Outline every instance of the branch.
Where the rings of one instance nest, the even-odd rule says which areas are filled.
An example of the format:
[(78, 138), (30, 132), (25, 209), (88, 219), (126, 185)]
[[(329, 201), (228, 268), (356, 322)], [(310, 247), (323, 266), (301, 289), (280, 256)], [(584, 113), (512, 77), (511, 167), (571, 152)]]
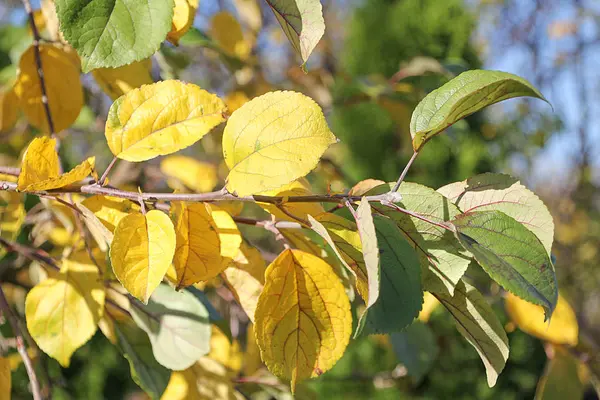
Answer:
[(39, 45), (41, 38), (35, 22), (30, 0), (22, 0), (25, 10), (28, 15), (29, 22), (34, 38), (33, 43), (35, 60), (40, 84), (42, 97), (41, 98), (44, 108), (50, 135), (54, 137), (56, 132), (55, 131), (54, 125), (48, 101), (47, 90), (44, 75)]
[(0, 307), (10, 324), (15, 335), (17, 349), (23, 360), (31, 385), (32, 392), (34, 400), (41, 400), (42, 396), (40, 390), (39, 382), (30, 357), (25, 346), (22, 334), (17, 317), (12, 312), (1, 286), (0, 287)]
[(418, 151), (414, 151), (413, 155), (412, 155), (394, 186), (391, 191), (393, 192), (397, 192), (407, 173), (410, 168), (418, 155)]

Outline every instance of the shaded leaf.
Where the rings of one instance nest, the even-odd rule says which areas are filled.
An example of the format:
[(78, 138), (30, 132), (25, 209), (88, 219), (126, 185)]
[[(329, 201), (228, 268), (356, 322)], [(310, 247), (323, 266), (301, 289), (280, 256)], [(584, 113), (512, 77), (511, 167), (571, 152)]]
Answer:
[(410, 126), (410, 130), (413, 141), (413, 148), (417, 151), (430, 139), (461, 119), (492, 104), (511, 98), (527, 96), (539, 98), (545, 100), (542, 94), (526, 80), (515, 75), (500, 71), (470, 70), (461, 74), (444, 85), (428, 94), (417, 106), (412, 115)]
[(0, 400), (11, 400), (11, 390), (12, 384), (10, 363), (8, 358), (0, 357)]
[[(26, 212), (24, 204), (24, 198), (23, 194), (5, 191), (0, 191), (0, 237), (10, 241), (16, 240), (20, 232), (26, 217)], [(6, 250), (3, 245), (0, 251), (0, 258), (6, 254)]]
[(255, 98), (234, 112), (229, 119), (223, 134), (223, 150), (225, 161), (230, 170), (227, 180), (227, 189), (241, 196), (277, 189), (307, 174), (315, 167), (324, 151), (332, 144), (336, 142), (336, 138), (330, 131), (321, 109), (312, 99), (300, 93), (287, 91), (279, 91), (269, 93)]
[(168, 40), (175, 45), (178, 45), (180, 38), (192, 27), (198, 6), (199, 2), (198, 0), (174, 0), (175, 6), (173, 16), (171, 29), (167, 36)]
[(547, 319), (551, 315), (556, 305), (558, 294), (556, 278), (552, 262), (544, 246), (534, 234), (514, 219), (499, 211), (483, 211), (459, 215), (452, 222), (456, 228), (456, 235), (461, 244), (472, 253), (477, 261), (488, 274), (493, 279), (507, 290), (528, 301), (544, 307)]
[(398, 359), (406, 368), (409, 376), (413, 378), (418, 385), (433, 366), (439, 352), (439, 348), (435, 337), (431, 329), (425, 324), (419, 321), (415, 321), (401, 332), (395, 332), (390, 335), (390, 339), (395, 353)]
[(553, 400), (576, 399), (583, 399), (584, 395), (585, 387), (580, 378), (579, 370), (581, 366), (581, 362), (566, 350), (560, 347), (555, 347), (554, 357), (548, 361), (544, 374), (538, 382), (535, 397), (536, 400)]
[(92, 71), (92, 75), (102, 90), (114, 100), (134, 89), (147, 84), (152, 84), (153, 80), (151, 74), (152, 62), (150, 58), (136, 62), (116, 68), (99, 68)]
[(211, 191), (215, 186), (217, 182), (217, 172), (216, 167), (212, 164), (199, 161), (191, 157), (175, 155), (164, 157), (161, 161), (160, 166), (161, 172), (168, 177), (167, 183), (174, 189), (184, 189), (181, 184), (195, 192), (201, 193)]
[(8, 131), (13, 128), (17, 120), (18, 112), (18, 98), (17, 98), (14, 90), (12, 88), (0, 90), (0, 132), (4, 132)]
[[(273, 215), (279, 220), (297, 221), (297, 219), (306, 220), (308, 215), (315, 216), (325, 212), (321, 204), (316, 202), (309, 202), (305, 203), (297, 202), (283, 202), (280, 206), (285, 212), (280, 209), (277, 205), (268, 203), (258, 203), (263, 209)], [(262, 195), (284, 197), (313, 195), (312, 189), (308, 180), (304, 178), (300, 178), (276, 190), (267, 191), (260, 193)], [(289, 214), (297, 218), (292, 218)]]
[(210, 33), (213, 38), (227, 55), (237, 57), (242, 60), (246, 60), (250, 54), (251, 50), (251, 46), (245, 39), (240, 25), (233, 15), (225, 11), (221, 11), (213, 15), (211, 20)]

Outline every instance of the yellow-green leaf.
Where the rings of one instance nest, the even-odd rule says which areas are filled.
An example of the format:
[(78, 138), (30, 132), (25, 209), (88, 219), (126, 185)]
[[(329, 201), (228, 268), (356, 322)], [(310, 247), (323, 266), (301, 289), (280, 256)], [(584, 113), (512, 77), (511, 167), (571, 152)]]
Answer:
[(543, 376), (539, 379), (534, 400), (552, 400), (581, 399), (585, 398), (585, 385), (582, 379), (581, 369), (586, 366), (581, 360), (564, 348), (555, 346), (553, 357), (547, 363)]
[(160, 169), (168, 178), (167, 183), (174, 189), (184, 189), (181, 184), (195, 192), (201, 193), (211, 191), (215, 186), (217, 182), (217, 171), (215, 165), (199, 161), (191, 157), (177, 155), (173, 155), (164, 158), (160, 164)]
[(189, 29), (193, 24), (195, 15), (198, 7), (199, 1), (197, 0), (174, 0), (175, 5), (172, 22), (172, 26), (171, 30), (167, 35), (167, 40), (168, 40), (175, 45), (178, 45), (180, 39)]
[(146, 304), (150, 296), (162, 280), (172, 262), (175, 251), (176, 238), (173, 224), (166, 214), (157, 210), (151, 210), (145, 215), (138, 213), (133, 213), (121, 219), (115, 230), (112, 245), (110, 251), (110, 257), (115, 275), (128, 292)]
[(94, 172), (95, 161), (95, 157), (90, 157), (74, 168), (70, 171), (61, 175), (59, 172), (59, 164), (58, 155), (56, 151), (56, 140), (48, 137), (38, 137), (33, 140), (28, 147), (24, 155), (22, 163), (21, 170), (18, 180), (18, 190), (28, 192), (49, 190), (64, 187), (84, 179)]
[(540, 306), (528, 302), (508, 292), (505, 302), (505, 306), (507, 313), (510, 318), (520, 329), (529, 334), (544, 340), (557, 344), (563, 344), (574, 346), (578, 344), (578, 325), (575, 313), (566, 300), (559, 294), (557, 304), (549, 323), (545, 322), (544, 309)]
[(134, 89), (144, 85), (154, 83), (151, 74), (152, 63), (150, 58), (136, 62), (117, 68), (99, 68), (92, 71), (92, 75), (102, 90), (114, 100)]
[(18, 100), (13, 89), (12, 88), (7, 90), (0, 90), (0, 132), (4, 132), (10, 130), (15, 124), (17, 120), (18, 108)]
[(25, 306), (27, 328), (38, 345), (45, 353), (54, 358), (64, 367), (69, 367), (71, 355), (91, 338), (97, 329), (99, 321), (103, 313), (105, 297), (104, 285), (99, 274), (98, 268), (90, 259), (86, 250), (81, 250), (63, 261), (60, 272), (54, 277), (44, 280), (33, 288), (27, 296)]
[[(69, 127), (77, 118), (84, 103), (83, 90), (80, 78), (80, 60), (73, 50), (68, 47), (51, 44), (40, 44), (39, 48), (46, 88), (47, 100), (50, 110), (55, 131), (59, 132)], [(31, 124), (46, 133), (50, 132), (43, 102), (41, 88), (33, 46), (30, 46), (22, 55), (19, 64), (19, 73), (14, 88), (15, 93), (19, 101), (20, 106)]]
[(132, 90), (115, 101), (109, 111), (106, 126), (105, 135), (110, 149), (114, 155), (121, 159), (137, 162), (172, 153), (192, 145), (224, 120), (223, 114), (226, 109), (222, 100), (193, 84), (188, 84), (175, 80), (168, 80)]
[(332, 367), (343, 354), (350, 337), (352, 326), (352, 319), (349, 301), (343, 286), (331, 267), (320, 258), (302, 251), (288, 249), (279, 255), (269, 266), (265, 274), (265, 288), (260, 296), (255, 315), (256, 338), (261, 351), (261, 357), (271, 372), (280, 377), (290, 379), (293, 392), (297, 383), (308, 378), (318, 376)]
[(0, 357), (0, 400), (11, 400), (11, 389), (12, 385), (11, 374), (10, 363), (8, 358)]
[(202, 203), (188, 204), (181, 202), (172, 202), (172, 213), (175, 221), (176, 247), (173, 263), (176, 271), (177, 287), (180, 288), (216, 277), (226, 266), (221, 263), (221, 239), (213, 227), (212, 217), (206, 205)]
[[(325, 211), (320, 203), (312, 202), (303, 203), (297, 202), (283, 202), (280, 206), (285, 212), (275, 205), (268, 203), (257, 203), (264, 209), (278, 219), (284, 220), (295, 221), (299, 218), (305, 220), (307, 219), (307, 215), (311, 215), (315, 216), (324, 213)], [(277, 190), (268, 191), (261, 193), (261, 195), (287, 197), (294, 196), (307, 196), (313, 194), (309, 183), (305, 178), (301, 178), (286, 185)], [(288, 213), (296, 217), (292, 218)]]
[(250, 101), (234, 112), (228, 121), (223, 136), (223, 150), (226, 163), (230, 170), (227, 180), (227, 189), (241, 196), (277, 189), (309, 173), (317, 164), (321, 156), (330, 145), (336, 142), (336, 138), (330, 130), (320, 107), (310, 98), (300, 93), (288, 91), (279, 91), (265, 94)]

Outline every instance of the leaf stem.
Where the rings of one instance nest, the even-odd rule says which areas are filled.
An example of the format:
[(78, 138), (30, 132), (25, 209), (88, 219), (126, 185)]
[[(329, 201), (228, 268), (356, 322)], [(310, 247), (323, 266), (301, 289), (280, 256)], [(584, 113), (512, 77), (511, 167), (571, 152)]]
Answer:
[(397, 192), (407, 173), (410, 168), (418, 155), (418, 151), (414, 151), (413, 155), (411, 157), (405, 167), (391, 191), (392, 192)]
[(115, 156), (112, 161), (111, 161), (102, 175), (98, 183), (99, 185), (104, 186), (106, 180), (110, 171), (113, 167), (118, 159), (116, 156)]
[(38, 379), (31, 359), (27, 351), (17, 317), (13, 313), (3, 291), (0, 285), (0, 308), (3, 312), (12, 328), (16, 341), (16, 346), (25, 366), (31, 385), (32, 394), (35, 400), (41, 400), (42, 398)]

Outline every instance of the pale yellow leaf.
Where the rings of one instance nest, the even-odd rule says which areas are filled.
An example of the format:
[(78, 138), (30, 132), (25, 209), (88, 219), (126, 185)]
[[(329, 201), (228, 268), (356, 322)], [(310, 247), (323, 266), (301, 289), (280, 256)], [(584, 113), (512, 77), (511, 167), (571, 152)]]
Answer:
[(11, 372), (10, 363), (8, 358), (0, 357), (0, 400), (11, 400), (11, 387), (12, 389)]
[(422, 322), (426, 323), (429, 319), (434, 310), (438, 308), (440, 304), (439, 300), (429, 292), (423, 292), (423, 303), (422, 308), (417, 318)]
[[(278, 219), (293, 221), (297, 221), (297, 219), (306, 220), (308, 215), (316, 216), (325, 212), (321, 204), (316, 202), (298, 203), (284, 201), (280, 206), (285, 212), (274, 204), (266, 203), (259, 203), (260, 206)], [(268, 191), (261, 193), (261, 195), (285, 197), (300, 196), (306, 196), (313, 195), (310, 183), (304, 178), (300, 178), (276, 190)], [(284, 212), (294, 216), (294, 218)]]
[(112, 234), (113, 233), (121, 219), (133, 212), (136, 212), (140, 210), (140, 206), (128, 200), (120, 198), (107, 196), (96, 195), (83, 200), (81, 204), (93, 212), (96, 216)]
[(207, 206), (202, 203), (187, 204), (183, 202), (172, 202), (171, 211), (175, 221), (176, 241), (176, 248), (173, 263), (176, 273), (176, 284), (178, 289), (201, 281), (205, 281), (218, 275), (226, 267), (222, 264), (221, 249), (221, 241), (219, 235), (213, 227), (214, 222)]
[(53, 0), (40, 0), (41, 11), (45, 20), (46, 27), (46, 31), (51, 40), (56, 41), (61, 41), (66, 43), (59, 28), (59, 22), (56, 11), (55, 5)]
[(134, 89), (144, 85), (154, 83), (151, 74), (152, 63), (150, 58), (116, 68), (100, 68), (92, 70), (92, 75), (102, 90), (114, 100)]
[(214, 189), (217, 182), (217, 173), (216, 166), (212, 164), (199, 161), (191, 157), (176, 155), (172, 155), (161, 160), (160, 167), (161, 171), (169, 178), (167, 182), (174, 189), (182, 189), (180, 185), (175, 184), (180, 182), (193, 191), (199, 193), (208, 192)]
[(27, 295), (25, 306), (27, 327), (31, 335), (38, 345), (45, 353), (54, 358), (64, 367), (69, 367), (71, 355), (91, 338), (97, 329), (99, 321), (103, 313), (105, 294), (104, 286), (98, 268), (89, 257), (86, 250), (79, 250), (63, 261), (60, 273), (36, 285)]
[[(47, 92), (47, 98), (51, 113), (55, 131), (59, 132), (69, 127), (77, 118), (84, 103), (83, 90), (80, 78), (80, 61), (75, 52), (67, 46), (48, 44), (40, 44), (39, 48)], [(20, 106), (30, 123), (45, 133), (50, 132), (44, 107), (41, 88), (33, 46), (31, 46), (22, 55), (19, 64), (19, 72), (14, 87), (15, 93), (18, 98)]]
[(42, 191), (60, 188), (82, 180), (94, 173), (95, 157), (91, 157), (87, 159), (67, 173), (59, 174), (59, 164), (58, 155), (56, 151), (56, 140), (48, 137), (38, 137), (31, 142), (24, 154), (17, 187), (19, 191), (31, 192), (36, 191)]
[(262, 292), (264, 283), (264, 275), (266, 267), (265, 262), (258, 250), (243, 243), (240, 251), (244, 257), (237, 257), (224, 272), (224, 276), (234, 296), (251, 321), (254, 321), (254, 315), (260, 293)]
[(181, 371), (174, 371), (167, 387), (160, 400), (235, 400), (239, 398), (233, 386), (230, 373), (225, 366), (214, 360), (205, 356), (200, 359), (197, 363), (185, 370)]
[(231, 56), (237, 57), (243, 60), (246, 60), (250, 54), (251, 48), (250, 44), (245, 39), (240, 25), (233, 15), (225, 11), (221, 11), (213, 15), (211, 20), (210, 33), (213, 39), (217, 42), (224, 52)]
[(222, 365), (228, 368), (232, 372), (236, 374), (241, 370), (242, 358), (243, 355), (240, 348), (240, 344), (237, 339), (230, 340), (217, 326), (213, 325), (211, 326), (210, 349), (211, 349), (207, 357), (219, 362)]
[(193, 24), (195, 15), (198, 7), (199, 1), (197, 0), (174, 0), (175, 4), (171, 30), (167, 35), (167, 40), (177, 46), (180, 39), (189, 29)]
[(166, 214), (158, 210), (151, 210), (145, 215), (138, 213), (133, 213), (121, 219), (114, 232), (114, 236), (110, 251), (110, 257), (115, 275), (128, 292), (142, 302), (146, 303), (152, 293), (161, 282), (169, 267), (174, 256), (176, 239), (173, 224)]
[(544, 309), (540, 306), (532, 304), (508, 292), (505, 301), (505, 308), (510, 319), (523, 331), (531, 335), (556, 344), (563, 344), (571, 346), (577, 345), (578, 341), (578, 324), (575, 313), (566, 300), (559, 294), (558, 301), (549, 323), (545, 321)]
[(321, 259), (311, 254), (298, 250), (287, 250), (283, 252), (268, 267), (265, 276), (265, 287), (259, 299), (255, 315), (256, 338), (261, 351), (261, 357), (271, 372), (280, 377), (290, 379), (293, 392), (297, 383), (307, 378), (318, 376), (332, 367), (342, 356), (348, 343), (352, 328), (352, 319), (349, 301), (343, 286), (331, 267)]
[(109, 111), (105, 132), (108, 145), (113, 154), (121, 159), (137, 162), (172, 153), (192, 145), (224, 120), (223, 114), (226, 109), (222, 100), (195, 85), (175, 80), (168, 80), (134, 89), (115, 101)]
[(242, 237), (234, 220), (226, 211), (215, 205), (210, 203), (206, 203), (207, 209), (211, 215), (212, 219), (211, 226), (218, 234), (220, 241), (220, 253), (223, 258), (223, 262), (227, 264), (238, 255), (242, 241)]
[(227, 189), (242, 196), (278, 189), (284, 185), (304, 176), (314, 169), (325, 150), (337, 140), (330, 130), (320, 107), (310, 98), (300, 93), (288, 91), (278, 91), (269, 93), (251, 100), (233, 113), (229, 119), (223, 135), (223, 149), (225, 161), (230, 170), (227, 180)]
[(18, 108), (18, 100), (15, 93), (13, 89), (0, 90), (0, 132), (4, 132), (10, 130), (15, 124), (17, 120)]

